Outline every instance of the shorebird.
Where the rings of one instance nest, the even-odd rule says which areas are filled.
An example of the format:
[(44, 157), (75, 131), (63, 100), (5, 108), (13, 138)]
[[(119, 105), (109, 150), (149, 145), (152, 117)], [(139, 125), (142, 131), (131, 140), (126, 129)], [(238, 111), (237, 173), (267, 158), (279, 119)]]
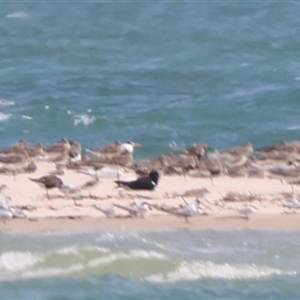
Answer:
[(76, 163), (81, 162), (82, 158), (82, 148), (80, 143), (76, 141), (71, 140), (69, 141), (70, 147), (70, 148), (68, 151), (68, 164), (72, 164)]
[(166, 207), (164, 206), (159, 209), (161, 210), (175, 216), (184, 218), (187, 223), (189, 223), (189, 218), (197, 215), (201, 215), (205, 213), (200, 209), (200, 202), (197, 198), (194, 205), (189, 203), (183, 198), (185, 205), (179, 205), (179, 207)]
[(13, 218), (13, 212), (8, 209), (0, 209), (0, 218), (5, 224), (6, 222), (6, 220), (9, 219)]
[(300, 204), (299, 200), (295, 197), (290, 197), (292, 198), (289, 198), (285, 200), (281, 201), (281, 205), (284, 207), (291, 209), (300, 209)]
[(9, 204), (12, 200), (11, 197), (7, 196), (0, 202), (0, 209), (5, 210), (9, 209)]
[(185, 206), (180, 208), (175, 211), (175, 215), (182, 217), (186, 220), (187, 224), (189, 222), (188, 218), (198, 215), (200, 215), (204, 214), (203, 210), (200, 208), (200, 204), (201, 204), (200, 200), (198, 199), (195, 200), (195, 204), (192, 204), (188, 203), (182, 196), (183, 201), (185, 202)]
[(77, 142), (73, 141), (69, 141), (65, 140), (68, 141), (58, 145), (57, 146), (59, 151), (53, 151), (49, 153), (46, 157), (46, 160), (48, 160), (64, 167), (76, 169), (81, 163), (82, 159), (81, 150), (81, 145)]
[(100, 211), (108, 218), (114, 217), (116, 213), (114, 206), (112, 204), (108, 207), (104, 208), (99, 205), (95, 204), (94, 207), (98, 210)]
[(194, 144), (193, 146), (189, 147), (184, 150), (179, 152), (179, 154), (187, 155), (191, 155), (195, 156), (200, 159), (200, 158), (204, 156), (208, 148), (208, 145), (203, 143), (204, 144), (200, 143), (202, 144)]
[(41, 185), (42, 185), (46, 188), (47, 198), (50, 199), (48, 191), (50, 189), (56, 188), (60, 189), (63, 185), (64, 184), (61, 178), (58, 177), (54, 175), (47, 175), (36, 179), (32, 178), (28, 178), (31, 180)]
[(128, 153), (132, 155), (135, 149), (136, 148), (141, 147), (141, 144), (135, 142), (129, 141), (125, 141), (127, 142), (121, 143), (121, 145), (119, 147), (119, 151), (122, 153)]
[(28, 160), (28, 156), (27, 152), (23, 150), (22, 152), (15, 154), (1, 155), (0, 158), (0, 163), (1, 163), (5, 165), (11, 164), (9, 165), (23, 164), (27, 162)]
[(217, 154), (212, 154), (203, 158), (203, 160), (205, 168), (209, 171), (211, 175), (218, 175), (222, 173), (223, 169), (223, 164), (221, 159), (219, 155)]
[(23, 209), (15, 208), (10, 208), (10, 212), (13, 214), (13, 218), (28, 218), (27, 210)]
[(3, 154), (14, 154), (24, 150), (28, 145), (26, 141), (22, 140), (19, 140), (17, 143), (9, 147), (4, 149), (0, 149), (0, 153)]
[(23, 172), (28, 173), (32, 173), (36, 171), (37, 169), (37, 164), (33, 161), (31, 161), (27, 163), (22, 169)]
[(237, 208), (236, 211), (244, 216), (247, 220), (249, 219), (249, 215), (257, 211), (257, 207), (253, 205), (249, 205), (245, 204), (244, 207), (240, 208)]
[(132, 142), (132, 141), (125, 142), (123, 143), (119, 141), (117, 141), (102, 147), (94, 149), (87, 149), (87, 151), (91, 153), (95, 156), (96, 156), (99, 163), (104, 164), (110, 164), (124, 166), (129, 166), (132, 164), (133, 160), (133, 155), (134, 149), (141, 146), (139, 143)]
[(131, 181), (124, 181), (120, 180), (114, 181), (119, 185), (117, 186), (121, 186), (128, 187), (129, 189), (138, 190), (154, 190), (158, 183), (159, 179), (159, 174), (156, 170), (152, 170), (149, 174), (148, 176), (144, 176), (140, 177), (135, 180)]
[(131, 217), (135, 217), (139, 216), (143, 218), (144, 218), (147, 212), (151, 209), (150, 205), (146, 202), (143, 202), (139, 205), (134, 202), (129, 206), (127, 206), (113, 203), (114, 206), (123, 210), (126, 210), (129, 214)]
[(71, 146), (68, 140), (64, 138), (61, 139), (61, 140), (55, 143), (48, 146), (44, 147), (44, 151), (47, 153), (61, 153), (65, 151), (65, 150), (69, 150), (71, 147)]
[(3, 171), (4, 173), (8, 174), (12, 174), (16, 177), (16, 174), (24, 172), (24, 167), (26, 171), (26, 166), (27, 166), (29, 162), (29, 158), (27, 153), (24, 149), (23, 151), (13, 154), (1, 155), (0, 158), (0, 167)]
[(1, 203), (0, 201), (0, 220), (1, 218), (4, 222), (5, 223), (7, 219), (16, 218), (26, 218), (28, 217), (27, 210), (13, 207), (12, 207), (8, 204), (11, 202), (11, 198), (7, 196)]
[(110, 154), (111, 155), (123, 153), (128, 153), (132, 155), (134, 151), (135, 148), (140, 147), (141, 147), (141, 144), (135, 142), (129, 141), (123, 142), (123, 143), (119, 141), (116, 141), (114, 142), (101, 147), (92, 149), (86, 149), (90, 152), (96, 155)]
[(246, 143), (227, 150), (222, 150), (220, 153), (222, 157), (228, 157), (229, 160), (234, 160), (234, 157), (238, 156), (238, 157), (242, 155), (247, 157), (248, 158), (253, 155), (254, 151), (253, 145), (249, 142)]

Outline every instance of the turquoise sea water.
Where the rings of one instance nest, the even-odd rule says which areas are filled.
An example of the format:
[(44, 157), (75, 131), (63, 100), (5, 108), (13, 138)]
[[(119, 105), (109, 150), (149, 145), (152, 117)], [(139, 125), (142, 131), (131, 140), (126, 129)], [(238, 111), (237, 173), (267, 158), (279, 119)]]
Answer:
[(46, 143), (54, 142), (62, 137), (73, 138), (88, 146), (100, 145), (117, 139), (138, 141), (144, 145), (137, 153), (137, 157), (151, 156), (163, 153), (173, 148), (182, 148), (197, 142), (206, 142), (212, 147), (230, 147), (249, 140), (257, 147), (281, 140), (295, 139), (299, 137), (300, 81), (300, 64), (299, 60), (300, 40), (299, 2), (275, 1), (104, 1), (52, 1), (6, 2), (0, 1), (0, 87), (0, 134), (1, 146), (6, 146), (22, 138), (34, 143), (40, 141)]
[(18, 234), (0, 234), (0, 299), (119, 299), (137, 299), (141, 300), (164, 299), (176, 300), (187, 299), (281, 299), (299, 299), (300, 295), (299, 281), (300, 277), (300, 237), (298, 232), (237, 230), (233, 231), (196, 230), (134, 231), (119, 230), (107, 232), (53, 232)]
[[(257, 147), (279, 141), (299, 138), (300, 84), (300, 33), (299, 2), (275, 1), (29, 1), (0, 1), (0, 146), (4, 147), (22, 138), (32, 143), (41, 142), (47, 144), (64, 137), (79, 140), (85, 147), (97, 146), (117, 139), (138, 141), (144, 145), (136, 152), (137, 158), (158, 155), (175, 148), (180, 149), (196, 142), (207, 142), (212, 148), (233, 146), (249, 140)], [(0, 299), (173, 299), (300, 299), (299, 234), (273, 231), (215, 231), (101, 232), (69, 233), (61, 231), (56, 233), (0, 234)]]

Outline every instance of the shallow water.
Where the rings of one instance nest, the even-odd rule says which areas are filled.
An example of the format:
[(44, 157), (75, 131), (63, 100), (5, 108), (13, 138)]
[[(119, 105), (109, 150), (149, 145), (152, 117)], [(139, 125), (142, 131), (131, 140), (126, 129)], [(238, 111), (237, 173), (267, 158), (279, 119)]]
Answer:
[(300, 277), (300, 255), (298, 250), (300, 245), (299, 232), (238, 230), (234, 231), (196, 230), (134, 231), (119, 230), (117, 231), (95, 231), (77, 232), (65, 231), (21, 234), (13, 233), (1, 233), (0, 238), (0, 281), (1, 299), (156, 299), (180, 299), (184, 296), (189, 300), (199, 296), (203, 299), (298, 299), (300, 295), (299, 281)]

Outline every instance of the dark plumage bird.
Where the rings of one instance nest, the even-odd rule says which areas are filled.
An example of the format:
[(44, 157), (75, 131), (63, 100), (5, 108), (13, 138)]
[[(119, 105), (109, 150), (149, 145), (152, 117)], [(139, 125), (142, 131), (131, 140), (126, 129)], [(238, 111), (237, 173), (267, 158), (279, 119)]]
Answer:
[(134, 190), (154, 190), (158, 183), (159, 178), (159, 174), (156, 170), (152, 170), (149, 174), (150, 175), (140, 177), (135, 180), (131, 181), (120, 181), (122, 180), (114, 181), (120, 186), (122, 186), (127, 187)]
[(48, 190), (54, 188), (60, 188), (63, 186), (63, 182), (62, 179), (54, 175), (47, 175), (40, 178), (34, 179), (36, 178), (29, 178), (29, 179), (42, 185), (46, 188), (47, 193), (47, 197), (49, 200), (49, 195)]

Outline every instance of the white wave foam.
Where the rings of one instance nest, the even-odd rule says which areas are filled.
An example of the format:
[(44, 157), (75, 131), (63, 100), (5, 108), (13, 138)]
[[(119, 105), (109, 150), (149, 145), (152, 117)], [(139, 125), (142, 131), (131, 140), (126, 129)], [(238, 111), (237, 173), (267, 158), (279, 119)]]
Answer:
[(68, 255), (72, 254), (73, 255), (78, 255), (82, 253), (80, 252), (87, 251), (93, 251), (103, 253), (108, 253), (109, 251), (109, 249), (103, 247), (91, 246), (80, 247), (76, 246), (70, 246), (68, 247), (60, 248), (54, 252), (58, 253), (56, 254), (64, 255)]
[(74, 272), (78, 272), (84, 269), (83, 265), (81, 264), (76, 264), (66, 268), (43, 268), (35, 270), (30, 270), (23, 273), (21, 278), (24, 279), (32, 278), (36, 278), (55, 277), (64, 275), (73, 274)]
[(96, 259), (93, 260), (88, 263), (89, 267), (97, 267), (101, 265), (106, 265), (119, 260), (125, 260), (146, 259), (152, 259), (163, 260), (167, 259), (167, 256), (161, 253), (160, 253), (153, 251), (147, 252), (149, 251), (138, 250), (134, 250), (129, 252), (129, 254), (123, 253), (121, 253), (113, 254)]
[(7, 14), (6, 17), (9, 18), (27, 19), (29, 16), (26, 12), (22, 11), (17, 11), (10, 14)]
[(95, 251), (103, 253), (109, 253), (110, 251), (110, 249), (104, 247), (94, 246), (90, 245), (92, 246), (86, 246), (83, 248), (82, 249), (82, 250), (87, 251)]
[(23, 119), (32, 120), (33, 118), (29, 116), (25, 115), (22, 115), (22, 117)]
[(0, 122), (3, 122), (7, 120), (11, 117), (11, 114), (5, 114), (1, 112), (0, 113)]
[(6, 107), (7, 106), (13, 106), (16, 104), (12, 101), (6, 100), (7, 99), (0, 98), (0, 106)]
[(133, 259), (137, 258), (152, 259), (164, 260), (167, 259), (167, 256), (164, 254), (154, 251), (148, 251), (138, 250), (134, 250), (130, 252), (130, 254), (133, 258)]
[(76, 255), (80, 252), (77, 251), (80, 250), (76, 247), (70, 246), (71, 247), (66, 247), (58, 249), (56, 252), (58, 254), (65, 255), (69, 255), (71, 254)]
[(7, 253), (3, 253), (0, 257), (0, 270), (2, 270), (12, 272), (18, 272), (32, 266), (36, 264), (42, 260), (40, 256), (27, 252), (5, 252)]
[(222, 265), (211, 262), (193, 262), (191, 263), (183, 263), (176, 269), (166, 274), (161, 273), (148, 276), (146, 280), (153, 282), (167, 283), (171, 283), (181, 281), (192, 281), (197, 280), (203, 278), (217, 278), (224, 279), (233, 280), (240, 279), (238, 280), (256, 279), (262, 277), (266, 277), (280, 275), (284, 274), (289, 275), (296, 275), (296, 272), (292, 271), (283, 271), (279, 269), (270, 268), (266, 266), (258, 266), (254, 264), (222, 264)]
[(74, 124), (76, 126), (80, 124), (86, 125), (87, 126), (91, 124), (95, 121), (96, 118), (93, 116), (92, 116), (85, 114), (78, 114), (80, 115), (75, 115)]
[(291, 126), (287, 127), (287, 130), (291, 131), (295, 131), (300, 129), (300, 125), (293, 125), (295, 126)]

